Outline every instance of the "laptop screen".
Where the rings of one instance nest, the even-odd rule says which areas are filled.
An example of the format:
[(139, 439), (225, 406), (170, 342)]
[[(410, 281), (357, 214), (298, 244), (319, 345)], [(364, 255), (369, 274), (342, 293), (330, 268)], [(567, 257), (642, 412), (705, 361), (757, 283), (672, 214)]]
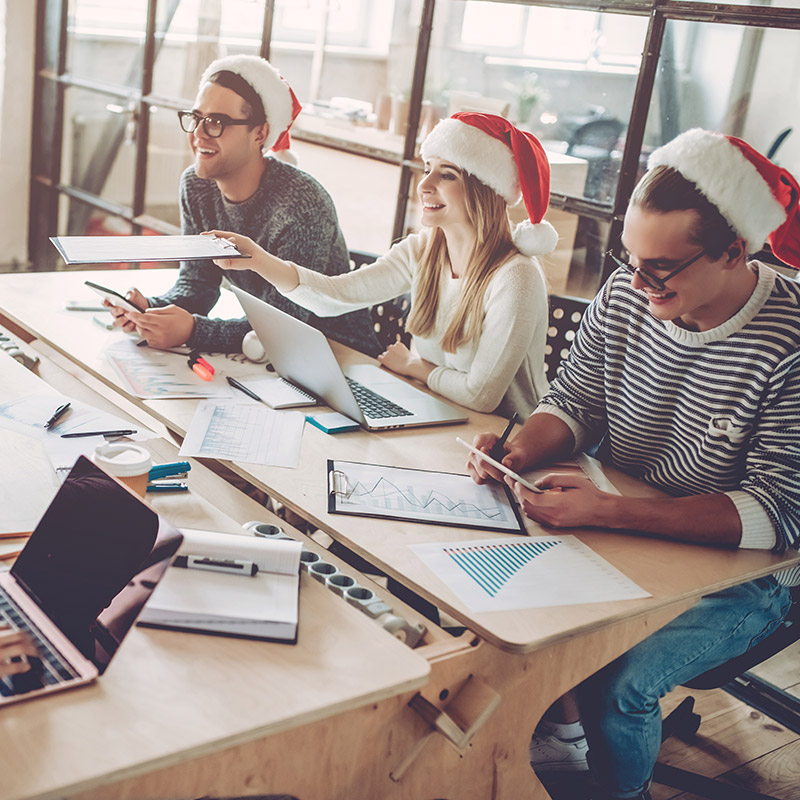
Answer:
[(182, 540), (182, 535), (141, 500), (84, 457), (80, 457), (40, 521), (10, 572), (42, 610), (87, 658), (95, 664), (101, 674), (170, 563)]

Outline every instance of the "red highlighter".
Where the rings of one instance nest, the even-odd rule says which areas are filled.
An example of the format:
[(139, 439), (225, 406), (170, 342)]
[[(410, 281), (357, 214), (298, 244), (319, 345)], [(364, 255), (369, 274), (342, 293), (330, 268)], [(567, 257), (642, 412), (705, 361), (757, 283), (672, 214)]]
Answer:
[(187, 362), (191, 369), (204, 381), (212, 381), (214, 374), (214, 369), (212, 365), (198, 354), (199, 353), (192, 352)]

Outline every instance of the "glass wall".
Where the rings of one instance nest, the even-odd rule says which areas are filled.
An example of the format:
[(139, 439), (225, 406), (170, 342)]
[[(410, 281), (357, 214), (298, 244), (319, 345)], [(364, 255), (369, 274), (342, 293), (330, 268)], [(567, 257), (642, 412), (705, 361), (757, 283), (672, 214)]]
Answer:
[[(800, 113), (792, 91), (800, 68), (800, 0), (740, 2), (724, 6), (703, 1), (631, 0), (623, 5), (591, 0), (333, 0), (38, 0), (45, 30), (37, 57), (37, 125), (34, 131), (34, 197), (31, 213), (31, 257), (37, 270), (59, 267), (46, 240), (55, 231), (105, 230), (114, 214), (133, 232), (178, 230), (177, 181), (192, 158), (174, 113), (192, 103), (201, 71), (218, 56), (243, 52), (267, 56), (294, 88), (304, 108), (292, 131), (297, 165), (313, 174), (332, 195), (350, 249), (379, 253), (418, 224), (419, 142), (438, 120), (457, 110), (483, 110), (504, 115), (541, 138), (551, 162), (551, 202), (547, 217), (560, 233), (558, 250), (544, 261), (552, 292), (591, 296), (611, 269), (603, 254), (617, 243), (627, 199), (653, 148), (696, 124), (741, 136), (800, 175)], [(101, 212), (102, 225), (90, 224), (93, 208)]]

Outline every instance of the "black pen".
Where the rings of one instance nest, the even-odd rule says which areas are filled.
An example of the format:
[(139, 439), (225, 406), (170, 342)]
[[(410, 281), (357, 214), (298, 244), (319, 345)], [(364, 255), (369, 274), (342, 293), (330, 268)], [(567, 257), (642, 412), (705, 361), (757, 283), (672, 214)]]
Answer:
[(500, 437), (490, 450), (489, 455), (497, 461), (502, 461), (502, 459), (505, 455), (504, 445), (512, 429), (520, 420), (518, 413), (514, 413), (510, 419), (504, 431)]
[(117, 430), (97, 431), (77, 432), (62, 434), (60, 438), (77, 438), (102, 435), (103, 436), (124, 436), (136, 434), (137, 430), (130, 429), (128, 430)]
[(57, 408), (50, 417), (44, 424), (43, 428), (48, 429), (54, 425), (66, 412), (70, 408), (71, 404), (70, 402), (66, 402)]
[(265, 401), (258, 395), (233, 377), (227, 376), (226, 378), (228, 383), (234, 388), (242, 392), (254, 400), (264, 403)]

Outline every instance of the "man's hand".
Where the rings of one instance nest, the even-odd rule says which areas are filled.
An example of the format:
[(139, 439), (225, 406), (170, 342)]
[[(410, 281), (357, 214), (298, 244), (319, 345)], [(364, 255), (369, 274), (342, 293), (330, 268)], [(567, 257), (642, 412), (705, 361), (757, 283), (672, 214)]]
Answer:
[(38, 652), (36, 646), (25, 633), (11, 628), (5, 625), (0, 625), (0, 677), (26, 672), (29, 667), (26, 657), (38, 657)]
[(504, 475), (504, 480), (514, 493), (526, 516), (541, 524), (555, 528), (594, 526), (606, 527), (613, 516), (613, 505), (617, 496), (599, 490), (589, 479), (582, 475), (552, 473), (537, 481), (535, 485), (544, 490), (541, 494), (532, 492), (510, 477)]
[[(470, 453), (466, 464), (468, 472), (476, 483), (483, 484), (492, 479), (502, 483), (505, 479), (505, 474), (475, 454)], [(503, 444), (505, 454), (501, 460), (502, 464), (517, 473), (524, 468), (527, 462), (527, 455), (516, 439)], [(485, 453), (489, 454), (499, 437), (490, 433), (484, 433), (476, 436), (473, 441), (473, 446)]]
[[(126, 332), (131, 333), (135, 331), (136, 327), (126, 316), (128, 312), (124, 309), (114, 305), (107, 300), (103, 300), (103, 304), (108, 308), (114, 319), (114, 325), (121, 328)], [(131, 287), (125, 294), (125, 298), (129, 300), (136, 305), (144, 309), (149, 308), (149, 301), (136, 287)]]
[(140, 336), (148, 342), (152, 347), (161, 348), (168, 348), (182, 345), (187, 342), (194, 332), (195, 321), (193, 315), (181, 307), (174, 305), (158, 308), (148, 308), (147, 313), (126, 312), (126, 317), (135, 327)]

